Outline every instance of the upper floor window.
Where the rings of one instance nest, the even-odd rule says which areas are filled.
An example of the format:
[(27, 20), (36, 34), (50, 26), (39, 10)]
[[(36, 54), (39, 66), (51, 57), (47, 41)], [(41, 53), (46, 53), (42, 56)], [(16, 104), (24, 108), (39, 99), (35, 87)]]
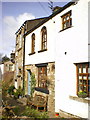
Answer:
[(31, 46), (31, 53), (34, 53), (35, 51), (35, 34), (33, 33), (31, 37), (31, 43), (32, 41)]
[(62, 19), (62, 30), (66, 29), (70, 27), (71, 27), (72, 23), (72, 21), (71, 14), (72, 16), (71, 11), (68, 12), (61, 17)]
[(41, 29), (41, 50), (46, 50), (47, 48), (47, 30), (45, 26)]
[(90, 63), (86, 63), (80, 64), (80, 63), (76, 65), (77, 67), (77, 95), (78, 93), (79, 92), (81, 91), (87, 93), (87, 97), (88, 96), (90, 95)]

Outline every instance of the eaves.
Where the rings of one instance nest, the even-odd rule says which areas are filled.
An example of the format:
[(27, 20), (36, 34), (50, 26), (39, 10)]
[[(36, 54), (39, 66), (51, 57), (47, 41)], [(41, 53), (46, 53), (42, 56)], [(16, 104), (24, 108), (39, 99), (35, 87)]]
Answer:
[(55, 16), (60, 13), (67, 8), (74, 4), (76, 2), (71, 2), (67, 3), (64, 7), (61, 8), (57, 11), (45, 19), (34, 27), (26, 33), (23, 35), (26, 36), (32, 32), (39, 27), (45, 23), (49, 20), (53, 18)]

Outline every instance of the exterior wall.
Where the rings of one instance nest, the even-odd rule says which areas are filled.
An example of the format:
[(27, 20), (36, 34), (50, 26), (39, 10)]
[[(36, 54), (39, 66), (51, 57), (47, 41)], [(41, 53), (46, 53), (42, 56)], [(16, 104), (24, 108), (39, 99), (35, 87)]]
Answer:
[[(17, 33), (17, 35), (16, 35), (16, 49), (15, 49), (15, 72), (14, 73), (15, 86), (16, 86), (16, 84), (17, 84), (17, 89), (20, 86), (23, 88), (23, 61), (24, 59), (23, 59), (23, 55), (25, 55), (23, 54), (24, 53), (24, 37), (23, 36), (24, 35), (24, 28), (21, 29), (21, 31), (18, 31), (22, 33)], [(21, 36), (19, 40), (17, 36), (20, 34)], [(20, 39), (21, 39), (21, 40)], [(17, 82), (17, 83), (16, 82)]]
[(6, 61), (8, 62), (5, 62), (1, 65), (4, 65), (0, 67), (2, 67), (2, 76), (1, 76), (3, 81), (8, 82), (10, 82), (10, 85), (13, 85), (14, 72), (15, 68), (15, 64), (10, 61)]
[[(78, 116), (84, 118), (88, 118), (88, 104), (89, 98), (83, 99), (78, 98), (76, 94), (76, 67), (74, 63), (86, 62), (90, 62), (89, 59), (90, 58), (88, 53), (89, 51), (88, 29), (88, 3), (90, 0), (80, 0), (75, 4), (71, 5), (71, 6), (64, 10), (60, 13), (39, 27), (31, 33), (26, 36), (25, 45), (25, 64), (26, 66), (31, 64), (32, 65), (43, 63), (55, 62), (55, 107), (55, 112), (64, 111), (68, 113), (70, 113), (76, 116)], [(62, 31), (62, 23), (61, 16), (71, 10), (72, 10), (72, 27)], [(41, 38), (40, 34), (42, 26), (46, 26), (47, 30), (47, 49), (49, 50), (39, 53), (37, 52), (40, 50), (41, 44)], [(31, 53), (31, 37), (32, 33), (35, 33), (36, 37), (35, 45), (35, 54), (29, 56), (29, 53)], [(50, 105), (52, 106), (51, 103), (54, 103), (54, 99), (51, 99), (50, 96), (54, 96), (52, 93), (53, 90), (51, 90), (51, 94), (49, 94), (48, 99), (49, 103), (48, 110), (50, 109)], [(34, 66), (33, 65), (31, 69), (33, 69), (36, 67)], [(54, 86), (52, 87), (53, 89), (54, 87)], [(53, 108), (54, 111), (54, 107), (51, 108)]]
[[(47, 110), (50, 112), (54, 112), (55, 110), (55, 63), (48, 63), (47, 70), (47, 76), (49, 84), (48, 85), (49, 94), (48, 94), (38, 91), (35, 90), (34, 95), (37, 94), (42, 95), (48, 97)], [(25, 88), (25, 94), (28, 94), (27, 90), (28, 92), (28, 81), (27, 70), (30, 70), (32, 74), (33, 72), (35, 75), (36, 83), (36, 87), (38, 87), (38, 69), (35, 65), (31, 64), (33, 65), (29, 65), (25, 66), (25, 86), (26, 90)]]
[[(26, 36), (25, 41), (25, 67), (26, 69), (30, 68), (32, 72), (33, 74), (34, 72), (37, 81), (36, 82), (36, 87), (38, 87), (38, 76), (37, 76), (38, 74), (37, 67), (35, 67), (35, 63), (36, 64), (48, 63), (47, 70), (47, 76), (49, 80), (50, 83), (48, 87), (49, 93), (50, 94), (46, 94), (42, 92), (38, 91), (36, 91), (36, 89), (34, 94), (36, 93), (41, 95), (41, 94), (45, 96), (48, 96), (48, 101), (47, 108), (48, 112), (52, 113), (53, 112), (55, 111), (55, 68), (52, 67), (53, 66), (55, 67), (55, 31), (56, 33), (55, 29), (55, 25), (54, 20), (50, 19), (50, 20), (42, 25), (31, 33)], [(47, 30), (47, 51), (42, 52), (38, 53), (40, 52), (37, 52), (41, 50), (41, 30), (43, 26), (45, 26)], [(35, 54), (29, 55), (31, 52), (31, 36), (34, 32), (35, 34)], [(26, 74), (25, 72), (26, 89), (26, 94), (27, 92), (27, 84), (28, 86), (27, 77), (27, 72), (25, 69)]]
[[(84, 1), (85, 0), (79, 0), (77, 4), (75, 5), (73, 5), (68, 8), (60, 13), (57, 17), (59, 16), (59, 17), (61, 16), (70, 10), (72, 10), (72, 27), (61, 32), (57, 33), (56, 48), (56, 58), (55, 81), (55, 111), (58, 112), (61, 110), (65, 111), (65, 112), (73, 114), (83, 118), (88, 118), (88, 101), (87, 103), (83, 101), (84, 102), (79, 101), (76, 99), (71, 99), (70, 95), (71, 97), (76, 96), (77, 99), (76, 90), (76, 67), (74, 63), (87, 62), (88, 62), (88, 0)], [(60, 29), (61, 31), (61, 26)], [(66, 51), (66, 55), (65, 53)], [(79, 99), (81, 98), (77, 98)], [(87, 97), (86, 99), (88, 99)]]
[(4, 73), (7, 72), (9, 72), (14, 71), (15, 67), (14, 63), (10, 62), (12, 61), (6, 61), (8, 62), (4, 62)]
[(88, 3), (88, 58), (89, 60), (88, 61), (90, 62), (90, 53), (89, 55), (90, 51), (90, 33), (89, 35), (90, 31), (90, 0)]
[(0, 80), (3, 80), (4, 68), (4, 64), (0, 64)]
[[(32, 64), (44, 63), (49, 62), (54, 62), (55, 60), (55, 31), (56, 33), (55, 28), (55, 24), (53, 20), (51, 19), (47, 22), (43, 24), (45, 25), (42, 25), (31, 33), (26, 36), (25, 43), (25, 65)], [(43, 26), (45, 26), (47, 30), (47, 51), (42, 52), (38, 53), (39, 50), (41, 50), (41, 30)], [(29, 57), (29, 53), (31, 53), (31, 36), (34, 32), (35, 34), (35, 53), (34, 55), (30, 55)]]

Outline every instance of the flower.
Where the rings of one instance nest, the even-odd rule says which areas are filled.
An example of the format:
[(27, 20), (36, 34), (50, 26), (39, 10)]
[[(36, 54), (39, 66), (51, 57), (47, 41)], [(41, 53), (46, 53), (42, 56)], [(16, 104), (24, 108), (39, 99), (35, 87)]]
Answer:
[(80, 90), (78, 93), (78, 97), (82, 97), (83, 98), (87, 97), (87, 93), (84, 91)]

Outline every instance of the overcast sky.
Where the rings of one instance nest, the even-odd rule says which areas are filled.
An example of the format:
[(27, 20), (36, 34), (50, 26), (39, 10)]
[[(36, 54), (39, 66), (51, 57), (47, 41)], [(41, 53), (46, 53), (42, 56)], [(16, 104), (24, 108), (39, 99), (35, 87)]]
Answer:
[[(2, 31), (0, 28), (0, 53), (6, 54), (8, 57), (12, 51), (13, 50), (15, 50), (15, 33), (18, 29), (23, 23), (24, 21), (37, 18), (45, 17), (51, 15), (52, 12), (48, 6), (49, 6), (48, 4), (49, 0), (46, 2), (47, 1), (41, 2), (41, 0), (32, 0), (36, 2), (28, 2), (28, 0), (21, 2), (14, 2), (17, 0), (13, 1), (15, 0), (4, 0), (0, 2), (0, 10), (2, 14), (0, 17), (0, 21), (3, 21), (2, 22), (2, 23), (0, 22), (0, 27), (1, 25), (2, 27)], [(57, 2), (54, 2), (53, 0), (53, 6), (64, 6), (66, 3), (67, 2), (71, 0), (63, 0), (64, 2), (60, 2), (58, 1), (63, 1), (61, 0), (57, 0)], [(11, 1), (13, 2), (10, 2)]]

